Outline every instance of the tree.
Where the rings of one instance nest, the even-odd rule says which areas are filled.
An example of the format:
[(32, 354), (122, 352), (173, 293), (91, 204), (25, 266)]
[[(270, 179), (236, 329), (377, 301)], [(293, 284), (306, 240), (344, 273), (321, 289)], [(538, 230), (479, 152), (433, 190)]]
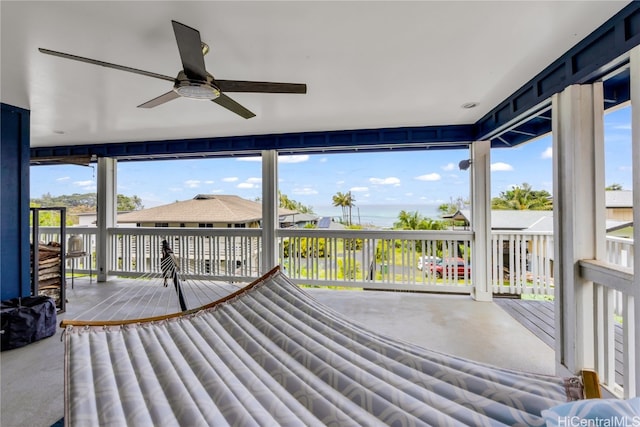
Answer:
[(411, 230), (443, 230), (447, 228), (446, 222), (435, 220), (430, 218), (424, 217), (416, 211), (414, 212), (409, 212), (402, 210), (398, 215), (398, 221), (394, 225), (394, 229)]
[(139, 197), (135, 195), (130, 197), (125, 196), (118, 193), (117, 198), (117, 211), (128, 211), (139, 210), (143, 208), (142, 201)]
[(615, 183), (610, 185), (605, 188), (605, 191), (622, 191), (623, 189), (622, 185), (617, 183)]
[(279, 203), (279, 207), (299, 212), (300, 213), (305, 213), (312, 214), (314, 209), (310, 206), (306, 206), (299, 202), (289, 198), (288, 196), (278, 191)]
[(450, 198), (450, 202), (441, 204), (438, 208), (438, 211), (443, 215), (452, 214), (458, 211), (466, 208), (470, 206), (470, 201), (460, 196), (459, 195), (456, 199)]
[(342, 222), (348, 225), (352, 225), (352, 217), (351, 212), (354, 205), (355, 200), (350, 191), (346, 193), (339, 192), (334, 195), (332, 199), (333, 201), (333, 206), (341, 207), (342, 211)]
[(509, 190), (500, 193), (500, 196), (492, 199), (491, 204), (492, 209), (501, 210), (553, 210), (553, 204), (551, 194), (544, 190), (533, 190), (529, 184), (524, 183), (520, 186), (517, 185)]

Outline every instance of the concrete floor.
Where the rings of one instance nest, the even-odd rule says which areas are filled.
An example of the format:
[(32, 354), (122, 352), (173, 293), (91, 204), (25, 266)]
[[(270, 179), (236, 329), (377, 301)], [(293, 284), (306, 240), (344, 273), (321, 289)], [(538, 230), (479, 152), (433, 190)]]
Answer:
[[(555, 363), (553, 350), (518, 323), (496, 304), (475, 302), (468, 296), (441, 295), (371, 291), (335, 291), (323, 289), (306, 289), (319, 301), (346, 315), (372, 330), (431, 349), (507, 368), (553, 375)], [(0, 411), (0, 425), (4, 427), (48, 427), (63, 416), (64, 349), (60, 331), (54, 336), (21, 348), (0, 353), (1, 402)], [(115, 292), (131, 286), (126, 280), (98, 284), (75, 278), (75, 289), (68, 291), (67, 312), (57, 318), (74, 318)]]

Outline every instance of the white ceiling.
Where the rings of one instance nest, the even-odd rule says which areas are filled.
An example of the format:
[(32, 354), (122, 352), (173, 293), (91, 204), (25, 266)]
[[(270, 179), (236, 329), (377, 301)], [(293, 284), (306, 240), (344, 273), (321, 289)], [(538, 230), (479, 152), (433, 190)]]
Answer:
[[(0, 1), (1, 25), (1, 102), (31, 110), (31, 147), (328, 130), (462, 124), (472, 124), (621, 9), (628, 1), (544, 1), (348, 2), (283, 2), (91, 1), (4, 1)], [(178, 99), (153, 109), (140, 109), (136, 106), (172, 89), (169, 82), (38, 53), (40, 47), (172, 76), (182, 69), (170, 20), (176, 20), (199, 30), (203, 41), (212, 47), (205, 59), (207, 70), (218, 79), (273, 81), (307, 83), (309, 92), (305, 95), (231, 93), (227, 94), (258, 115), (248, 121), (210, 102)], [(466, 102), (479, 102), (478, 108), (467, 110), (460, 107)]]

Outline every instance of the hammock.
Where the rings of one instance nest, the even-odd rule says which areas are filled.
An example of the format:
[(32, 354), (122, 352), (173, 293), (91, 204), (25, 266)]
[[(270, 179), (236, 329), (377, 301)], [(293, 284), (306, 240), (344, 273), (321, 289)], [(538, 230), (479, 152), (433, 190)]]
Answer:
[(65, 421), (69, 426), (102, 425), (125, 426), (194, 426), (323, 425), (346, 426), (383, 425), (410, 426), (437, 425), (545, 425), (540, 411), (567, 401), (567, 384), (574, 384), (576, 380), (511, 371), (454, 357), (395, 340), (368, 330), (319, 303), (288, 280), (277, 267), (257, 281), (202, 310), (191, 311), (160, 320), (116, 326), (67, 326), (65, 332)]

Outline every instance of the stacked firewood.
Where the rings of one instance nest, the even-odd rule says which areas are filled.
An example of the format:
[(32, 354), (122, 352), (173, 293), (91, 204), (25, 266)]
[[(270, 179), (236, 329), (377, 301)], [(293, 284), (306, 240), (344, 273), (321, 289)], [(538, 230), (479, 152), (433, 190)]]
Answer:
[(62, 285), (61, 266), (62, 262), (61, 255), (61, 247), (59, 243), (55, 242), (51, 242), (47, 244), (40, 242), (38, 248), (38, 256), (37, 269), (39, 294), (52, 297), (56, 302), (56, 306), (59, 306), (60, 290)]

